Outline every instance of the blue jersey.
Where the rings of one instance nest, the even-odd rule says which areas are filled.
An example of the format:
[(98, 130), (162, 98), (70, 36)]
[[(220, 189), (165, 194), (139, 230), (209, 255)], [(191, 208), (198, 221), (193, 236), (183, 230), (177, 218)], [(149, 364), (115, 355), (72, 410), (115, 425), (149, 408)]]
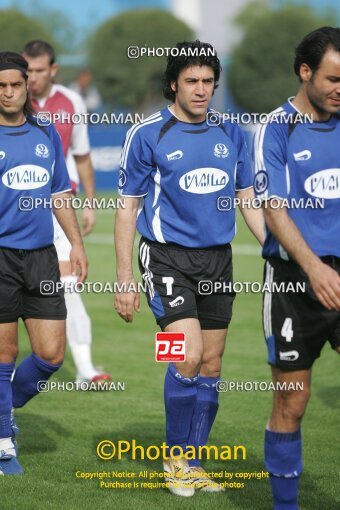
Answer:
[[(263, 199), (278, 197), (284, 199), (283, 203), (288, 205), (287, 212), (314, 253), (319, 256), (334, 255), (340, 257), (340, 119), (336, 114), (326, 122), (294, 122), (301, 115), (289, 101), (272, 113), (276, 120), (260, 127), (254, 138), (254, 154), (255, 176), (254, 187), (256, 195)], [(289, 259), (286, 252), (268, 229), (263, 251), (264, 258), (272, 256)], [(289, 117), (292, 121), (286, 122)]]
[(252, 171), (243, 134), (237, 125), (230, 122), (222, 122), (218, 125), (209, 125), (206, 121), (199, 123), (186, 123), (179, 120), (166, 108), (146, 119), (143, 123), (133, 126), (127, 133), (122, 153), (119, 186), (119, 192), (123, 196), (143, 197), (143, 203), (138, 215), (137, 226), (140, 233), (149, 240), (164, 243), (174, 243), (190, 248), (202, 248), (230, 243), (235, 234), (235, 208), (227, 211), (219, 205), (223, 203), (223, 197), (228, 197), (232, 202), (235, 196), (235, 191), (252, 187)]
[[(0, 125), (0, 218), (0, 247), (29, 250), (43, 247), (53, 244), (54, 233), (50, 203), (51, 195), (67, 191), (71, 189), (60, 138), (53, 125), (37, 126), (35, 117), (28, 117), (25, 123), (20, 126), (8, 126)], [(35, 207), (37, 201), (40, 205)]]

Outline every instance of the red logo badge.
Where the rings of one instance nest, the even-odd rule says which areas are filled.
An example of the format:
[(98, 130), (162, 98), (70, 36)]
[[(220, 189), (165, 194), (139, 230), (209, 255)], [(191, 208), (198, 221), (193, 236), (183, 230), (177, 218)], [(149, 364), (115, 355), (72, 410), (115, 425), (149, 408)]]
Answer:
[(155, 358), (157, 362), (185, 362), (185, 334), (183, 333), (157, 332), (155, 338), (156, 341), (155, 346)]

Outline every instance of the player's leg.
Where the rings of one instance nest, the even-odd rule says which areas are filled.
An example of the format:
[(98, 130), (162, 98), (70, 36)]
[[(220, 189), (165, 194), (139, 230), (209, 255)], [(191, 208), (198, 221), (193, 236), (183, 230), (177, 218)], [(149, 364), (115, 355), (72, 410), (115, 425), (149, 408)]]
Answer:
[[(195, 407), (197, 394), (197, 380), (203, 352), (203, 341), (199, 321), (193, 317), (172, 322), (163, 329), (167, 332), (184, 332), (186, 344), (186, 361), (182, 363), (170, 363), (165, 376), (164, 387), (164, 396), (166, 420), (166, 443), (169, 448), (168, 454), (172, 446), (180, 446), (184, 453), (188, 444), (192, 418)], [(164, 462), (164, 469), (169, 476), (168, 481), (175, 485), (171, 489), (174, 494), (184, 496), (191, 496), (195, 493), (191, 477), (188, 471), (188, 462), (184, 459), (170, 459)], [(173, 453), (177, 456), (180, 451), (176, 449)], [(179, 479), (178, 473), (180, 473), (181, 484), (178, 483)]]
[(210, 433), (218, 411), (218, 400), (219, 394), (217, 390), (217, 385), (220, 380), (222, 361), (227, 333), (227, 329), (218, 329), (214, 330), (202, 330), (203, 342), (203, 355), (202, 362), (197, 384), (197, 394), (195, 407), (191, 422), (191, 428), (189, 438), (189, 444), (194, 446), (196, 450), (196, 458), (189, 461), (191, 475), (195, 483), (195, 487), (205, 492), (218, 492), (222, 490), (221, 485), (210, 479), (205, 471), (201, 466), (201, 461), (198, 454), (199, 447), (207, 444)]
[[(265, 432), (265, 463), (270, 476), (274, 499), (274, 510), (298, 510), (298, 504), (297, 500), (299, 479), (302, 469), (302, 446), (300, 425), (310, 396), (311, 370), (304, 370), (289, 372), (284, 371), (272, 366), (273, 383), (279, 383), (280, 388), (286, 386), (293, 389), (279, 390), (274, 392), (272, 413)], [(296, 389), (298, 384), (303, 386), (303, 390)]]
[(0, 323), (0, 336), (1, 340), (0, 345), (0, 475), (15, 474), (22, 474), (23, 470), (16, 460), (17, 452), (15, 446), (15, 442), (12, 427), (12, 418), (11, 414), (12, 408), (12, 393), (11, 380), (15, 366), (15, 361), (18, 353), (17, 336), (17, 321), (10, 323)]
[(23, 471), (16, 458), (17, 454), (15, 435), (13, 430), (12, 411), (12, 387), (11, 382), (18, 352), (17, 328), (17, 322), (22, 313), (22, 297), (21, 293), (22, 283), (22, 254), (17, 250), (13, 250), (0, 248), (0, 340), (0, 457), (0, 475), (5, 474), (22, 474)]
[[(189, 444), (196, 447), (206, 445), (212, 427), (218, 410), (218, 398), (219, 394), (216, 387), (220, 379), (221, 368), (227, 332), (226, 328), (217, 330), (202, 330), (203, 342), (203, 358), (197, 385), (197, 396), (194, 414), (193, 414), (191, 430), (189, 440)], [(197, 458), (188, 462), (192, 466), (198, 466), (202, 463)]]
[[(304, 292), (295, 293), (287, 292), (265, 292), (263, 304), (263, 323), (268, 353), (268, 361), (272, 368), (273, 379), (275, 383), (294, 383), (291, 387), (287, 386), (287, 390), (275, 391), (273, 409), (265, 434), (265, 463), (270, 474), (275, 510), (298, 510), (298, 486), (302, 468), (302, 447), (300, 425), (310, 395), (311, 371), (314, 362), (319, 356), (329, 334), (335, 326), (337, 317), (335, 311), (328, 311), (319, 303), (308, 284), (306, 276), (296, 264), (273, 259), (265, 263), (265, 280), (270, 286), (274, 281), (279, 285), (283, 282), (286, 286), (288, 283), (307, 282)], [(296, 383), (303, 383), (303, 390), (296, 387)]]
[(47, 380), (61, 367), (64, 357), (66, 339), (65, 320), (50, 320), (29, 318), (25, 320), (25, 325), (29, 336), (32, 349), (32, 354), (25, 358), (16, 369), (12, 384), (13, 394), (13, 407), (18, 408), (23, 406), (33, 397), (39, 393), (40, 387)]
[[(66, 310), (63, 291), (60, 287), (60, 275), (56, 251), (54, 245), (23, 253), (23, 270), (24, 286), (22, 296), (22, 317), (29, 335), (32, 348), (32, 353), (23, 360), (17, 368), (12, 382), (13, 398), (13, 404), (14, 408), (21, 407), (35, 395), (39, 392), (39, 381), (47, 381), (52, 374), (60, 367), (64, 356), (65, 344), (65, 332)], [(49, 289), (41, 286), (41, 282), (49, 282)]]
[(65, 301), (67, 310), (66, 329), (66, 335), (76, 369), (77, 373), (76, 382), (80, 383), (84, 381), (97, 383), (95, 382), (111, 381), (109, 374), (101, 372), (94, 367), (92, 359), (92, 331), (91, 320), (87, 312), (80, 294), (74, 291), (74, 287), (77, 281), (77, 277), (71, 275), (71, 266), (69, 258), (71, 246), (65, 234), (54, 217), (54, 224), (55, 234), (54, 241), (58, 256), (61, 280), (65, 285)]

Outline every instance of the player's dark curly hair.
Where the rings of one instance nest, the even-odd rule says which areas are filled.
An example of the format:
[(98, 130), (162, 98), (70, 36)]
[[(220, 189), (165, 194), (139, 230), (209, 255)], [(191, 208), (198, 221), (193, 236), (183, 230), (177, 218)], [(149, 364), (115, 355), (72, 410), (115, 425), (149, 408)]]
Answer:
[[(10, 51), (2, 51), (0, 54), (0, 70), (11, 69), (16, 69), (20, 71), (26, 83), (26, 87), (27, 89), (28, 69), (28, 64), (26, 60), (18, 53)], [(23, 109), (24, 115), (34, 115), (34, 110), (32, 106), (29, 94), (27, 90), (27, 95), (25, 103)]]
[[(179, 49), (174, 51), (167, 57), (167, 66), (163, 78), (163, 94), (165, 98), (174, 101), (175, 99), (175, 93), (171, 88), (171, 82), (177, 82), (180, 72), (184, 69), (190, 66), (206, 66), (211, 67), (214, 73), (214, 81), (215, 79), (214, 91), (218, 86), (218, 82), (221, 71), (221, 66), (215, 50), (209, 43), (205, 43), (198, 40), (192, 42), (178, 42), (175, 47), (175, 48)], [(178, 56), (174, 55), (178, 52)]]
[(325, 26), (317, 29), (306, 35), (299, 45), (297, 46), (295, 50), (294, 71), (301, 81), (300, 70), (301, 65), (305, 63), (309, 66), (313, 73), (319, 68), (322, 59), (325, 53), (329, 49), (333, 49), (336, 51), (340, 52), (340, 28), (329, 27)]

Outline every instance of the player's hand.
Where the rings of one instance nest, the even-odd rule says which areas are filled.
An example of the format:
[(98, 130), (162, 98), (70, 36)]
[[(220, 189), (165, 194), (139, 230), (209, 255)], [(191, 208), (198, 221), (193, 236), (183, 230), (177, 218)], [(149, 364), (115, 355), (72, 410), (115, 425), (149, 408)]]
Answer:
[(82, 235), (85, 236), (89, 234), (93, 229), (95, 225), (96, 221), (96, 212), (94, 208), (85, 207), (82, 212)]
[(312, 288), (318, 299), (324, 307), (330, 310), (334, 309), (340, 311), (340, 277), (338, 273), (328, 265), (320, 261), (320, 262), (310, 270), (308, 275)]
[(136, 291), (131, 290), (130, 292), (116, 292), (114, 299), (114, 307), (117, 312), (119, 316), (127, 322), (132, 322), (134, 310), (139, 313), (140, 309), (140, 299), (139, 292), (137, 292), (137, 283), (133, 280), (128, 280), (130, 281), (119, 282), (120, 285), (125, 285), (127, 289), (136, 289)]
[(71, 272), (72, 276), (78, 276), (78, 282), (83, 283), (87, 277), (88, 265), (87, 257), (84, 248), (82, 244), (78, 245), (74, 245), (71, 250), (70, 254)]

